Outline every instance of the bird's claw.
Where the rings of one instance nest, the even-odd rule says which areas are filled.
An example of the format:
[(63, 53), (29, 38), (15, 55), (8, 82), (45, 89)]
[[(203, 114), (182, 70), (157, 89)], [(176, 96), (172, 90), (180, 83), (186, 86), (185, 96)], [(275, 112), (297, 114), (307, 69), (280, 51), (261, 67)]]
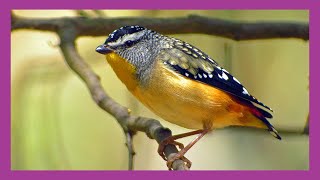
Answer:
[(166, 161), (167, 161), (167, 157), (166, 159), (164, 152), (164, 149), (166, 145), (171, 144), (179, 147), (180, 151), (181, 150), (185, 147), (184, 146), (182, 143), (175, 141), (169, 137), (168, 138), (162, 141), (159, 145), (158, 150), (158, 154)]
[(179, 153), (178, 153), (173, 156), (173, 157), (168, 159), (167, 162), (167, 166), (169, 170), (170, 170), (174, 169), (172, 167), (174, 161), (179, 159), (186, 163), (186, 165), (190, 170), (192, 163), (192, 162), (185, 157), (180, 155)]

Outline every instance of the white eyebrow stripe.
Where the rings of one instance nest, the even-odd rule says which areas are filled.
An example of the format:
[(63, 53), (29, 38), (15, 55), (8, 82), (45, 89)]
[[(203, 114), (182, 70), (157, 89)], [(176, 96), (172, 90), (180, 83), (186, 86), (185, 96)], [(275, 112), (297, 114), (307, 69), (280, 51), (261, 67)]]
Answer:
[(124, 42), (125, 42), (129, 40), (134, 41), (138, 39), (144, 35), (145, 31), (145, 30), (137, 32), (136, 32), (132, 34), (128, 34), (121, 37), (115, 42), (109, 42), (108, 45), (111, 46), (118, 46), (124, 44)]

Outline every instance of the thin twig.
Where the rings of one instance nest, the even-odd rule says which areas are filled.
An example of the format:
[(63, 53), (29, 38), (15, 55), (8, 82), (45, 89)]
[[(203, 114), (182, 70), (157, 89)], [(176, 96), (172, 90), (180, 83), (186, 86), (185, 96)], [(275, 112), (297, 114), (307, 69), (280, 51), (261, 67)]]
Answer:
[(134, 168), (134, 158), (135, 152), (133, 146), (133, 133), (129, 131), (125, 133), (126, 135), (126, 145), (128, 149), (128, 170), (133, 170)]

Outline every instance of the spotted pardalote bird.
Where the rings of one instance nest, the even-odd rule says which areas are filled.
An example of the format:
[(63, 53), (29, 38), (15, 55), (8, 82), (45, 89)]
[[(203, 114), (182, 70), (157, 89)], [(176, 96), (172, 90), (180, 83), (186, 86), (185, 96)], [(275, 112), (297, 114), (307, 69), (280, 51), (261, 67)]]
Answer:
[[(169, 168), (174, 160), (179, 159), (186, 161), (188, 166), (192, 164), (183, 156), (191, 147), (196, 142), (208, 132), (214, 129), (230, 126), (245, 126), (266, 129), (276, 138), (281, 139), (274, 127), (268, 122), (267, 118), (272, 118), (272, 109), (265, 105), (249, 93), (247, 89), (233, 76), (226, 70), (219, 66), (217, 62), (215, 61), (202, 51), (194, 46), (178, 39), (165, 36), (156, 32), (140, 26), (124, 26), (112, 32), (103, 44), (97, 47), (95, 51), (106, 55), (107, 60), (120, 80), (124, 83), (130, 92), (147, 107), (160, 117), (170, 122), (186, 128), (196, 130), (191, 132), (180, 135), (173, 136), (164, 141), (159, 148), (159, 153), (163, 156), (163, 146), (167, 144), (173, 144), (178, 145), (182, 150), (167, 162)], [(174, 140), (179, 138), (188, 136), (198, 134), (197, 138), (185, 147)]]

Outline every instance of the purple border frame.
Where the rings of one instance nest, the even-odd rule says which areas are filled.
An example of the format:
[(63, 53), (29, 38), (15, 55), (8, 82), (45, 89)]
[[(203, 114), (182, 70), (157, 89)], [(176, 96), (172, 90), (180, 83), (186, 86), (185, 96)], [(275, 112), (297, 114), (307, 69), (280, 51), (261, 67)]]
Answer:
[[(320, 162), (320, 158), (316, 156), (320, 150), (319, 146), (320, 142), (316, 137), (320, 137), (320, 131), (315, 131), (319, 124), (320, 111), (317, 108), (319, 97), (320, 88), (319, 83), (315, 83), (320, 76), (320, 72), (317, 68), (320, 64), (316, 59), (320, 57), (319, 45), (320, 41), (319, 33), (320, 31), (320, 3), (316, 0), (270, 0), (266, 1), (240, 0), (227, 0), (216, 2), (212, 0), (200, 0), (186, 3), (186, 0), (159, 0), (155, 1), (145, 0), (137, 0), (133, 1), (127, 0), (112, 1), (108, 0), (96, 0), (72, 2), (57, 0), (45, 2), (42, 0), (30, 0), (26, 1), (20, 0), (12, 0), (5, 3), (1, 2), (0, 21), (1, 25), (0, 32), (0, 43), (1, 47), (0, 60), (0, 79), (1, 85), (0, 92), (0, 113), (1, 117), (0, 124), (0, 179), (44, 179), (48, 180), (60, 178), (69, 179), (73, 178), (79, 180), (97, 178), (122, 178), (139, 179), (143, 178), (158, 179), (171, 178), (169, 177), (192, 179), (197, 175), (197, 178), (228, 179), (273, 179), (297, 179), (301, 180), (301, 178), (314, 179), (320, 174), (319, 168)], [(301, 170), (299, 171), (201, 171), (179, 172), (157, 171), (11, 171), (10, 142), (10, 41), (10, 28), (11, 24), (10, 19), (10, 9), (309, 9), (310, 11), (310, 115), (310, 170), (306, 171)]]

